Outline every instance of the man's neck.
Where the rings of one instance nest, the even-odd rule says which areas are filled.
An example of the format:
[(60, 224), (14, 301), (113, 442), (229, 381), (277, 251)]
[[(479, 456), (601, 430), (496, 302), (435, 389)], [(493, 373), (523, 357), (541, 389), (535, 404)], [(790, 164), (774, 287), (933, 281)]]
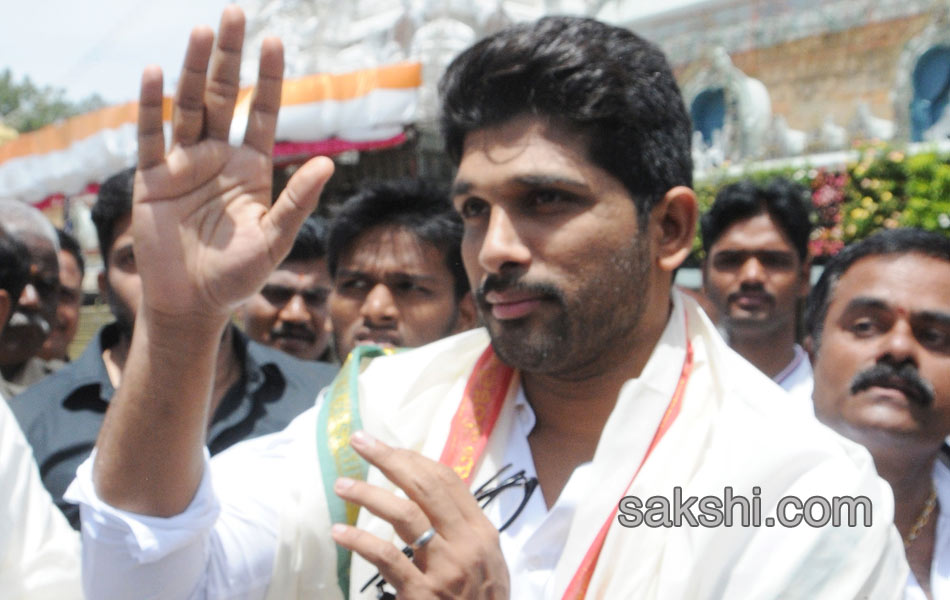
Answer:
[(558, 375), (522, 373), (522, 382), (525, 394), (535, 414), (536, 424), (528, 438), (545, 501), (549, 508), (553, 505), (574, 469), (581, 464), (592, 460), (604, 427), (615, 405), (621, 388), (625, 382), (640, 375), (665, 327), (667, 319), (646, 324), (647, 328), (632, 332), (624, 342), (610, 346), (615, 350), (603, 352), (596, 363), (585, 365), (584, 374)]
[(791, 363), (795, 356), (795, 332), (793, 327), (783, 327), (779, 329), (759, 333), (729, 331), (729, 344), (733, 349), (770, 378), (774, 378), (779, 374)]
[(932, 452), (917, 456), (908, 456), (883, 455), (879, 451), (875, 456), (875, 465), (879, 473), (891, 486), (894, 495), (895, 505), (894, 523), (906, 545), (905, 552), (909, 564), (918, 583), (930, 598), (930, 577), (936, 539), (936, 524), (940, 507), (934, 506), (929, 515), (927, 505), (934, 490), (932, 472), (938, 453)]
[(233, 339), (233, 326), (227, 326), (222, 336), (217, 354), (211, 402), (209, 409), (209, 424), (226, 393), (233, 385), (241, 379), (243, 371), (243, 366), (235, 351)]
[(876, 468), (881, 477), (889, 483), (893, 491), (895, 502), (895, 524), (902, 536), (906, 538), (915, 522), (921, 514), (933, 488), (932, 472), (938, 452), (931, 452), (924, 455), (914, 456), (903, 455), (899, 457), (878, 453), (874, 454)]
[[(212, 392), (212, 400), (209, 410), (209, 423), (227, 391), (242, 377), (243, 367), (234, 349), (232, 328), (228, 326), (222, 336), (216, 361), (215, 375)], [(129, 350), (131, 341), (128, 336), (120, 335), (117, 342), (108, 348), (103, 350), (102, 357), (113, 388), (118, 389)]]
[(122, 375), (129, 352), (131, 341), (130, 337), (124, 333), (120, 333), (115, 343), (108, 347), (102, 350), (102, 358), (113, 389), (118, 389), (122, 379)]
[(22, 371), (26, 363), (22, 362), (23, 363), (4, 365), (0, 366), (0, 375), (7, 381), (12, 381), (16, 379)]

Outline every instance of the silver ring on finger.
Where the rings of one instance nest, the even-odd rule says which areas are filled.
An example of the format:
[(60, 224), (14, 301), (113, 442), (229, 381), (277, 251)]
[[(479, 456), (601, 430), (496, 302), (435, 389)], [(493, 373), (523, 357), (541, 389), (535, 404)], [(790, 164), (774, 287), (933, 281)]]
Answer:
[(424, 532), (414, 541), (410, 544), (410, 548), (414, 551), (417, 551), (429, 543), (434, 536), (436, 532), (434, 528), (435, 527), (431, 527)]

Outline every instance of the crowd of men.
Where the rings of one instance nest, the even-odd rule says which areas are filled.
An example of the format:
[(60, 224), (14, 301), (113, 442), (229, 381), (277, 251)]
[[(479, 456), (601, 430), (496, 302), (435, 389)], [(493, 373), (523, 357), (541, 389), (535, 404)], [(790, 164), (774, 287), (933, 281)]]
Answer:
[[(202, 27), (192, 33), (176, 98), (169, 146), (162, 132), (161, 72), (151, 68), (142, 75), (138, 164), (104, 181), (92, 213), (104, 267), (97, 282), (113, 318), (72, 362), (66, 350), (76, 330), (85, 264), (75, 240), (24, 203), (0, 199), (0, 501), (0, 592), (11, 598), (950, 598), (950, 380), (950, 237), (914, 229), (887, 230), (847, 247), (828, 261), (812, 287), (810, 197), (804, 188), (783, 179), (726, 185), (702, 216), (693, 193), (689, 118), (665, 56), (631, 31), (583, 18), (550, 17), (497, 32), (461, 53), (448, 68), (439, 85), (446, 152), (458, 168), (450, 189), (417, 178), (367, 184), (325, 218), (313, 216), (333, 163), (320, 156), (301, 166), (283, 188), (271, 194), (271, 151), (281, 86), (282, 50), (274, 39), (262, 44), (260, 75), (243, 144), (228, 144), (245, 21), (234, 6), (224, 10), (217, 37)], [(709, 312), (672, 284), (699, 222), (705, 256), (699, 295)], [(843, 524), (811, 523), (810, 505), (852, 499)], [(698, 504), (702, 518), (673, 523)]]

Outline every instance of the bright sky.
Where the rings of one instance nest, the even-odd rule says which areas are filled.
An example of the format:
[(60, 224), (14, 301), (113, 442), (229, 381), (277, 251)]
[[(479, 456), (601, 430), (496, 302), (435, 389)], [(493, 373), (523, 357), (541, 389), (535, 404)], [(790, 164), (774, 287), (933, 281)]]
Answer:
[(222, 8), (230, 2), (224, 0), (5, 0), (0, 22), (0, 69), (9, 68), (18, 82), (26, 74), (37, 84), (66, 88), (69, 99), (78, 100), (97, 92), (110, 104), (137, 98), (139, 77), (143, 68), (150, 64), (159, 64), (166, 73), (166, 84), (177, 75), (190, 31), (197, 24), (216, 26)]
[[(75, 101), (97, 92), (110, 104), (136, 99), (141, 71), (148, 64), (159, 64), (166, 73), (166, 93), (170, 92), (170, 83), (177, 75), (191, 27), (201, 24), (216, 26), (221, 10), (230, 0), (5, 0), (0, 25), (0, 69), (9, 68), (18, 82), (26, 74), (37, 84), (65, 88), (70, 99)], [(696, 3), (703, 0), (627, 0), (635, 12), (646, 14), (679, 6)]]

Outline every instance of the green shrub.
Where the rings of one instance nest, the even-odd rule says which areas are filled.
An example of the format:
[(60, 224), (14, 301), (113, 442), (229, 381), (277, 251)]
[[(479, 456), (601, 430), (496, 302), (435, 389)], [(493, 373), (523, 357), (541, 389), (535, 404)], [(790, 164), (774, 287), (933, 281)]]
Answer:
[[(711, 205), (718, 190), (726, 184), (745, 178), (763, 181), (776, 176), (783, 176), (803, 184), (811, 190), (814, 226), (809, 250), (818, 262), (838, 252), (844, 245), (864, 238), (884, 228), (917, 227), (950, 235), (950, 156), (929, 152), (908, 156), (901, 150), (878, 145), (861, 149), (858, 162), (841, 169), (788, 169), (747, 172), (739, 176), (716, 176), (697, 182), (695, 189), (701, 213)], [(702, 246), (698, 230), (690, 263), (702, 260)]]

